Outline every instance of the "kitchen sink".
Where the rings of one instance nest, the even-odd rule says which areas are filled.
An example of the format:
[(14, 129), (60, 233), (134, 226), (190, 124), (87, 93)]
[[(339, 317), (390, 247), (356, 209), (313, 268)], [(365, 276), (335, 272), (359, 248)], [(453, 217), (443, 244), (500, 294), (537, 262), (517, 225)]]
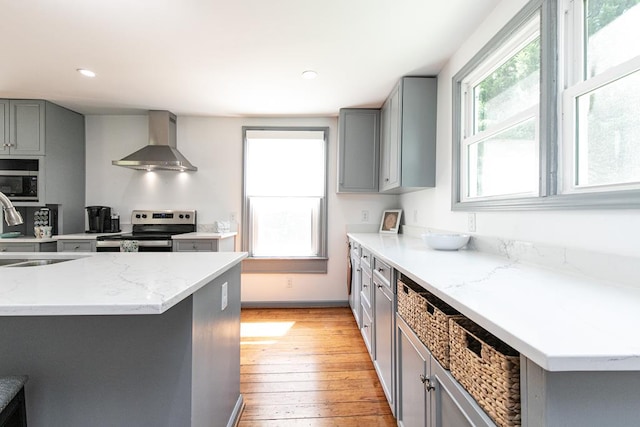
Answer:
[(0, 267), (9, 265), (22, 262), (29, 261), (25, 259), (13, 259), (7, 258), (5, 259), (0, 259)]
[(60, 258), (58, 259), (0, 259), (0, 267), (27, 267), (48, 265), (73, 260), (69, 258)]

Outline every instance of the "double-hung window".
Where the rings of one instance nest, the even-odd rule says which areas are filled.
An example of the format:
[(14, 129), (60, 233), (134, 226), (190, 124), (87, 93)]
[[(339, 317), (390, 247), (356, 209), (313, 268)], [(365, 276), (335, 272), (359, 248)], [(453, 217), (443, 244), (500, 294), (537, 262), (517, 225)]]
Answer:
[(539, 145), (540, 65), (540, 24), (539, 15), (535, 14), (511, 36), (507, 42), (480, 64), (462, 81), (463, 101), (462, 176), (462, 200), (478, 200), (504, 197), (525, 196), (537, 196), (539, 179), (538, 157)]
[(563, 26), (565, 37), (564, 46), (564, 90), (562, 94), (563, 123), (562, 128), (562, 193), (577, 193), (640, 189), (640, 0), (565, 0)]
[(531, 0), (510, 22), (453, 77), (453, 166), (452, 207), (456, 210), (530, 209), (551, 208), (617, 208), (640, 207), (640, 42), (640, 0)]
[(245, 272), (326, 272), (327, 203), (326, 199), (327, 177), (327, 128), (258, 128), (244, 127), (243, 131), (244, 137), (244, 206), (243, 213), (244, 247), (249, 253), (250, 258), (243, 267)]

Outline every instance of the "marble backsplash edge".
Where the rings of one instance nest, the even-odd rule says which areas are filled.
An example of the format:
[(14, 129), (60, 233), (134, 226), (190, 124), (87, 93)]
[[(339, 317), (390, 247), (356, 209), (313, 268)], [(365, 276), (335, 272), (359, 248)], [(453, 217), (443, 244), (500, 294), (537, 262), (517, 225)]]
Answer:
[(578, 275), (615, 283), (636, 287), (640, 286), (640, 258), (615, 254), (603, 253), (574, 248), (547, 245), (547, 244), (476, 235), (472, 235), (467, 249), (501, 256), (513, 261), (562, 271), (568, 274)]
[[(578, 275), (634, 287), (640, 287), (640, 257), (627, 256), (623, 255), (597, 252), (574, 248), (555, 246), (539, 243), (514, 240), (496, 237), (478, 235), (471, 233), (471, 239), (465, 250), (472, 250), (504, 257), (512, 261), (563, 271), (568, 274)], [(440, 231), (428, 227), (410, 226), (404, 225), (402, 231), (404, 235), (418, 237), (427, 230)]]

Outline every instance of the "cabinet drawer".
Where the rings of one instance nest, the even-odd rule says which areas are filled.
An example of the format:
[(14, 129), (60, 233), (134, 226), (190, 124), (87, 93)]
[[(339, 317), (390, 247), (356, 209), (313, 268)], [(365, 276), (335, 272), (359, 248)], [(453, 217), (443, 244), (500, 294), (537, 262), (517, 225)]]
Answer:
[(373, 269), (383, 280), (383, 284), (387, 286), (387, 288), (391, 288), (391, 282), (392, 268), (388, 265), (379, 259), (374, 257), (374, 262)]
[(350, 242), (351, 252), (352, 256), (358, 258), (358, 260), (361, 256), (361, 248), (359, 244), (356, 242), (352, 241)]
[(374, 288), (370, 269), (364, 268), (361, 264), (361, 293), (364, 306), (365, 304), (369, 309), (372, 307), (374, 292)]
[(19, 243), (15, 244), (0, 245), (0, 252), (37, 252), (37, 244), (23, 243)]
[(217, 240), (175, 240), (173, 243), (173, 250), (179, 252), (202, 251), (217, 251), (218, 247)]
[(57, 241), (57, 248), (58, 252), (90, 252), (94, 251), (91, 241)]
[(361, 260), (364, 265), (370, 269), (372, 264), (371, 259), (372, 258), (371, 253), (367, 248), (361, 247)]

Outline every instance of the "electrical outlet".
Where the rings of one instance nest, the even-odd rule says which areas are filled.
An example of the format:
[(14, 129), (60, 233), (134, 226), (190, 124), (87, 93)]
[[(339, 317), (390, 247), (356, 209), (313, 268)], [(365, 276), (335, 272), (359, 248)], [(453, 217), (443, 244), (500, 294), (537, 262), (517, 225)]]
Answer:
[(368, 222), (369, 220), (369, 211), (367, 210), (362, 210), (361, 213), (361, 222)]
[(237, 213), (235, 212), (231, 212), (230, 217), (230, 221), (236, 223), (237, 223)]
[(221, 302), (221, 310), (223, 310), (227, 307), (228, 303), (228, 282), (226, 282), (222, 285)]
[(292, 288), (293, 286), (293, 279), (291, 277), (287, 277), (286, 282), (286, 288)]
[(475, 232), (476, 230), (476, 214), (474, 213), (469, 213), (468, 216), (468, 231), (471, 232)]

